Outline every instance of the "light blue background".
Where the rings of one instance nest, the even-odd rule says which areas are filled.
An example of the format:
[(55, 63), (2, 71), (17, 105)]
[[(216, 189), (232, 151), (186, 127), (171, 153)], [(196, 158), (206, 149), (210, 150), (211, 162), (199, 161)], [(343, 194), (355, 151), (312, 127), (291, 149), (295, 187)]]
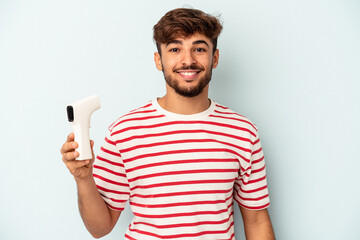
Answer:
[[(153, 62), (154, 44), (152, 40), (152, 27), (168, 10), (189, 5), (212, 14), (220, 14), (225, 27), (219, 39), (220, 64), (214, 72), (211, 84), (210, 97), (248, 117), (259, 126), (264, 151), (266, 156), (271, 205), (269, 209), (277, 238), (281, 240), (328, 239), (360, 239), (359, 135), (360, 131), (360, 2), (355, 0), (297, 0), (179, 1), (125, 1), (63, 0), (59, 1), (37, 0), (30, 1), (0, 0), (0, 107), (1, 159), (0, 188), (0, 239), (91, 239), (78, 214), (75, 182), (62, 162), (59, 150), (71, 129), (66, 120), (65, 105), (96, 92), (101, 98), (102, 108), (93, 114), (91, 135), (95, 142), (95, 152), (99, 148), (107, 128), (117, 117), (164, 93), (165, 88), (162, 73), (157, 71)], [(122, 239), (131, 218), (130, 207), (126, 208), (112, 233), (103, 239)], [(236, 239), (244, 239), (241, 218), (236, 207)]]

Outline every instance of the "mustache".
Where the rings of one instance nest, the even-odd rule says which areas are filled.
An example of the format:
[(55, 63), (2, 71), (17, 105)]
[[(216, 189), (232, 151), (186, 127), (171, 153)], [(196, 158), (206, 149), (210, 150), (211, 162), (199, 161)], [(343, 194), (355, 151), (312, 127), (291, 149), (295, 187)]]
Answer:
[(188, 66), (184, 66), (177, 68), (173, 69), (173, 72), (175, 72), (183, 70), (196, 70), (200, 71), (204, 70), (204, 68), (196, 64), (193, 64)]

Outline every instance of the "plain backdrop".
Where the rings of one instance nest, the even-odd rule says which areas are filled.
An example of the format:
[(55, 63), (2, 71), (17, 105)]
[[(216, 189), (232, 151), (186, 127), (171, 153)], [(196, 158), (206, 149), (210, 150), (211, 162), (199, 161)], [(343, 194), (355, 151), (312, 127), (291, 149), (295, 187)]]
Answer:
[[(210, 97), (249, 118), (258, 126), (266, 159), (271, 205), (269, 209), (277, 240), (332, 239), (360, 240), (359, 134), (360, 135), (360, 2), (356, 0), (237, 0), (229, 1), (201, 0), (197, 1), (135, 0), (129, 1), (61, 0), (0, 0), (0, 164), (0, 239), (8, 240), (27, 239), (72, 239), (76, 240), (91, 239), (83, 224), (78, 212), (75, 182), (62, 161), (59, 150), (71, 128), (67, 122), (65, 108), (67, 104), (92, 94), (100, 95), (102, 107), (92, 115), (91, 137), (95, 142), (95, 153), (99, 149), (109, 125), (123, 114), (165, 93), (165, 85), (162, 73), (156, 70), (152, 56), (156, 49), (152, 37), (152, 27), (169, 10), (180, 7), (193, 7), (221, 17), (224, 28), (219, 40), (220, 60), (218, 68), (214, 70), (210, 88)], [(114, 229), (105, 239), (122, 239), (133, 215), (128, 205)], [(235, 211), (236, 239), (244, 239), (242, 220), (236, 203)]]

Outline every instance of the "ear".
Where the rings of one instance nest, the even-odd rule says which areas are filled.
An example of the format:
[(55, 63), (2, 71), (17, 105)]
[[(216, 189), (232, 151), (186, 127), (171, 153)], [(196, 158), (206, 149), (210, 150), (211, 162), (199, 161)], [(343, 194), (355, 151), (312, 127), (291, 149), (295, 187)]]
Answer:
[(219, 49), (216, 49), (213, 56), (213, 68), (215, 69), (217, 66), (219, 62)]
[(162, 71), (163, 70), (162, 66), (161, 57), (159, 53), (157, 52), (155, 52), (154, 55), (154, 60), (156, 67), (159, 71)]

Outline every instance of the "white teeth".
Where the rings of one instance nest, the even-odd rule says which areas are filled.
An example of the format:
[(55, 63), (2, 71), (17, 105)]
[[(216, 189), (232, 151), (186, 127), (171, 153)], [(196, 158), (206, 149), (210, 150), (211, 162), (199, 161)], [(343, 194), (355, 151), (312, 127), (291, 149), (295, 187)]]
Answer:
[(196, 72), (182, 72), (180, 73), (187, 76), (191, 76), (196, 74)]

